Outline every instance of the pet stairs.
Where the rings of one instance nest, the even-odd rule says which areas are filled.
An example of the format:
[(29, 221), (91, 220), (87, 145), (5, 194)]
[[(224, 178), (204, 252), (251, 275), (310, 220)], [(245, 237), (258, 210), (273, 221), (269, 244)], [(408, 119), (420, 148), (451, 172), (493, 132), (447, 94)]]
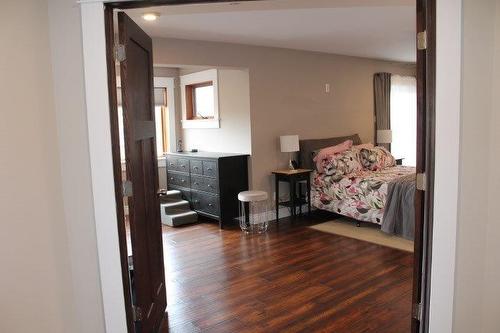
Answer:
[(182, 199), (181, 191), (176, 190), (170, 190), (160, 197), (161, 219), (162, 224), (174, 227), (186, 224), (198, 222), (198, 214), (190, 209), (190, 205), (188, 201)]

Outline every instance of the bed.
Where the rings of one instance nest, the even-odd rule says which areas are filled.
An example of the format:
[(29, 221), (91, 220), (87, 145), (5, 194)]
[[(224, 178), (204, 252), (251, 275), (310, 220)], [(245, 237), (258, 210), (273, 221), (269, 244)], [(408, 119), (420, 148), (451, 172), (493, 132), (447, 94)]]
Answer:
[(411, 167), (394, 165), (379, 167), (376, 171), (367, 164), (358, 166), (358, 158), (364, 161), (357, 150), (353, 148), (353, 152), (348, 154), (349, 162), (354, 160), (355, 166), (335, 174), (323, 172), (318, 172), (316, 165), (313, 161), (313, 156), (319, 150), (326, 147), (336, 145), (347, 140), (352, 140), (354, 145), (361, 144), (360, 136), (356, 135), (316, 140), (301, 140), (299, 144), (300, 148), (299, 161), (301, 167), (315, 170), (312, 175), (311, 202), (313, 207), (349, 217), (359, 221), (372, 223), (379, 225), (384, 232), (401, 236), (408, 239), (414, 239), (414, 205), (415, 183), (415, 168)]

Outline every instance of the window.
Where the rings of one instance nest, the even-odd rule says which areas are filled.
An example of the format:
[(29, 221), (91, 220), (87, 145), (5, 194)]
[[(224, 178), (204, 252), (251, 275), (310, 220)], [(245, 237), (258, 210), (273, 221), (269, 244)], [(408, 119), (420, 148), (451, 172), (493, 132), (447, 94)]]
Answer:
[(416, 91), (416, 77), (405, 76), (391, 75), (390, 125), (392, 133), (391, 153), (397, 158), (404, 158), (403, 165), (412, 166), (416, 166), (416, 112), (417, 108)]
[[(168, 150), (168, 133), (169, 123), (167, 99), (166, 88), (154, 88), (155, 112), (156, 145), (157, 155), (159, 157), (163, 156)], [(121, 98), (121, 89), (118, 87), (118, 111), (119, 125), (120, 147), (120, 152), (121, 160), (125, 162), (125, 142), (123, 124), (123, 112)]]
[(214, 68), (187, 74), (180, 76), (180, 80), (182, 109), (182, 128), (220, 128), (218, 87), (218, 70)]
[(185, 86), (186, 92), (186, 116), (188, 120), (207, 119), (214, 119), (215, 115), (215, 105), (214, 86), (212, 81), (207, 82), (188, 85)]

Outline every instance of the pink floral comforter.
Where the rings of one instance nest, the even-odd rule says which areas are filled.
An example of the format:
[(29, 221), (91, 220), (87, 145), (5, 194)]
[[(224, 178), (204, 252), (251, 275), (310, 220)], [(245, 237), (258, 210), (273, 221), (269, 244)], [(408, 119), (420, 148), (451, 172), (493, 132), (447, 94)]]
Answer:
[(400, 177), (415, 173), (415, 167), (397, 166), (393, 166), (376, 171), (364, 170), (354, 172), (346, 175), (341, 178), (313, 172), (313, 183), (311, 195), (312, 205), (317, 208), (330, 211), (335, 213), (353, 218), (357, 220), (381, 224), (384, 216), (384, 210), (389, 182)]

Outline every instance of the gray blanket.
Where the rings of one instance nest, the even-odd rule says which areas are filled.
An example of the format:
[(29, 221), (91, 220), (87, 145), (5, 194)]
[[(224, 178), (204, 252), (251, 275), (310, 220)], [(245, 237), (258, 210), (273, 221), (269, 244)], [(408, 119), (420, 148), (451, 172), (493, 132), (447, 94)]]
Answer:
[(415, 181), (416, 177), (415, 173), (410, 175), (395, 179), (388, 184), (388, 190), (381, 230), (387, 233), (401, 236), (407, 239), (414, 240), (415, 211), (414, 209), (415, 187)]

